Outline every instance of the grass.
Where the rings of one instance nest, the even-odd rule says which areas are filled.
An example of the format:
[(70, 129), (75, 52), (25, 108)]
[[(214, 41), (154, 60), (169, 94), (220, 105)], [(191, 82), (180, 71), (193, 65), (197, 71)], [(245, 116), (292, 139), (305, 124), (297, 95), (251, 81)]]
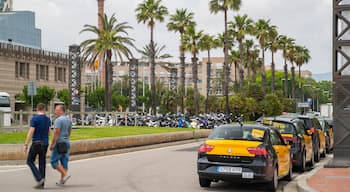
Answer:
[[(73, 129), (72, 131), (71, 140), (84, 140), (88, 139), (107, 138), (138, 135), (151, 134), (163, 133), (183, 131), (190, 131), (195, 129), (187, 128), (169, 128), (137, 127), (104, 127), (102, 128), (87, 128)], [(19, 144), (25, 142), (26, 132), (18, 132), (14, 133), (0, 133), (0, 144)]]

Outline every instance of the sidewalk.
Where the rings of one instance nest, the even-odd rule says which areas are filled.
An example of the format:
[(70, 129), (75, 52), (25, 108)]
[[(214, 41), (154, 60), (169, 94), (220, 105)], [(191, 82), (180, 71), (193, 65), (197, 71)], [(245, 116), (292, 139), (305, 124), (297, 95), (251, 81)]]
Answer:
[(350, 181), (350, 168), (321, 168), (318, 172), (310, 177), (307, 181), (307, 183), (309, 186), (317, 191), (324, 192), (336, 192), (349, 191)]

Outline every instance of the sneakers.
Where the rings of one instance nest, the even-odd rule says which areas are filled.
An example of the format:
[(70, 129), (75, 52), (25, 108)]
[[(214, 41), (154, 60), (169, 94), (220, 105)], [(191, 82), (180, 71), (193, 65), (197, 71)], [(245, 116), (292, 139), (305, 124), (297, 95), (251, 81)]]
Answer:
[(57, 184), (55, 185), (62, 186), (71, 178), (71, 175), (65, 175), (67, 176), (63, 176), (65, 177), (61, 180), (55, 183)]
[(34, 188), (39, 189), (43, 189), (44, 188), (45, 180), (43, 179), (41, 179)]

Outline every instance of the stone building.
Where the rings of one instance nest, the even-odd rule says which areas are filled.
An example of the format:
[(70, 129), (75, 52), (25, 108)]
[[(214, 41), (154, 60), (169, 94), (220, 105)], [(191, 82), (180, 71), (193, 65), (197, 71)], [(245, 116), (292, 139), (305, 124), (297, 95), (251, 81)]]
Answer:
[(57, 90), (68, 88), (69, 76), (69, 56), (65, 54), (53, 52), (21, 46), (4, 43), (0, 43), (0, 91), (7, 92), (10, 94), (12, 107), (14, 106), (16, 94), (22, 93), (23, 87), (29, 83), (27, 82), (36, 82), (38, 86), (48, 86)]

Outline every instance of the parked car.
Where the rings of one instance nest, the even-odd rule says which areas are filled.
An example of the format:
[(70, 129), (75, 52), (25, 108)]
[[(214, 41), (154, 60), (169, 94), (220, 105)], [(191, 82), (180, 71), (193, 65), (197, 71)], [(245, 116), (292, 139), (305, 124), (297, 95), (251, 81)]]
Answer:
[(326, 142), (325, 135), (319, 122), (317, 118), (311, 115), (305, 116), (301, 115), (297, 117), (305, 122), (303, 123), (305, 124), (307, 129), (312, 133), (313, 145), (313, 149), (315, 156), (315, 161), (318, 162), (320, 161), (320, 157), (325, 157), (326, 155)]
[(265, 118), (262, 122), (262, 124), (271, 126), (275, 128), (280, 132), (282, 136), (291, 146), (291, 152), (293, 155), (293, 166), (297, 167), (301, 171), (305, 171), (307, 163), (311, 168), (314, 164), (314, 155), (312, 141), (312, 136), (308, 132), (302, 120), (295, 118), (290, 118), (271, 117)]
[(266, 182), (268, 187), (272, 191), (276, 191), (278, 184), (278, 180), (285, 177), (288, 181), (292, 179), (292, 155), (290, 151), (290, 146), (284, 140), (278, 130), (261, 125), (241, 125), (223, 125), (215, 128), (206, 141), (199, 147), (198, 151), (197, 170), (199, 177), (199, 183), (201, 187), (210, 187), (212, 182), (223, 181), (261, 182)]
[(318, 117), (318, 119), (322, 127), (325, 134), (326, 142), (326, 152), (329, 153), (333, 150), (334, 146), (334, 140), (333, 125), (330, 125), (328, 120), (326, 118)]

